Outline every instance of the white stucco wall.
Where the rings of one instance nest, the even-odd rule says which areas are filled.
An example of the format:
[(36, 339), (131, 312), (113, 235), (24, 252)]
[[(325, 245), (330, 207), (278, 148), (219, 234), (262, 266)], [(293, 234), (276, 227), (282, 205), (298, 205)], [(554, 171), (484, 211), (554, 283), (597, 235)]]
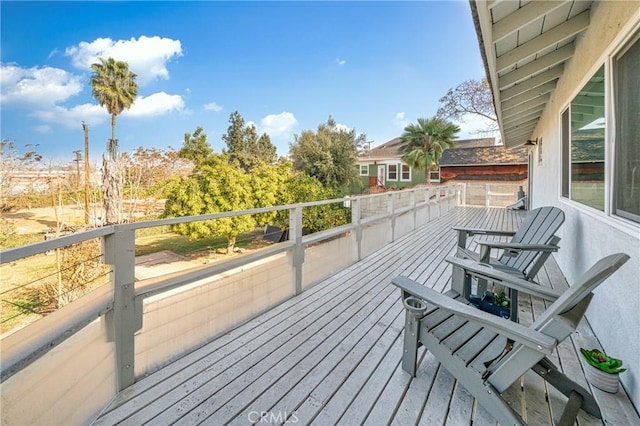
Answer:
[[(636, 408), (640, 410), (640, 225), (619, 219), (560, 198), (561, 166), (561, 141), (560, 114), (577, 92), (590, 77), (619, 47), (624, 37), (640, 29), (640, 1), (608, 1), (593, 3), (590, 26), (578, 40), (574, 57), (566, 64), (564, 73), (532, 137), (542, 138), (542, 161), (538, 162), (538, 149), (534, 153), (532, 207), (554, 205), (564, 209), (566, 220), (559, 233), (562, 239), (560, 252), (555, 255), (570, 284), (602, 256), (617, 252), (624, 252), (632, 256), (629, 261), (596, 291), (596, 296), (587, 313), (587, 318), (606, 352), (623, 360), (630, 370), (621, 375), (622, 384), (630, 395)], [(612, 146), (609, 139), (607, 150)]]

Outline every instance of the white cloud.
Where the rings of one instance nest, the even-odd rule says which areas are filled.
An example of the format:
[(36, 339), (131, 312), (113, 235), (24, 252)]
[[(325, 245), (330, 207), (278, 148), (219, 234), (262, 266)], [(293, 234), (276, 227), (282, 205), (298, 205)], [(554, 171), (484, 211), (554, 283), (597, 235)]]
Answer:
[(270, 137), (282, 137), (290, 135), (295, 127), (298, 123), (293, 113), (287, 112), (283, 112), (278, 114), (270, 114), (261, 119), (261, 124), (260, 133), (266, 132)]
[(55, 106), (47, 110), (38, 111), (34, 113), (35, 116), (46, 122), (61, 124), (71, 128), (80, 127), (83, 121), (89, 125), (99, 124), (108, 120), (109, 116), (105, 109), (99, 105), (86, 103), (69, 108), (59, 106)]
[(347, 61), (343, 59), (336, 58), (336, 64), (337, 62), (338, 66), (342, 66), (346, 64)]
[(487, 132), (487, 130), (495, 126), (495, 122), (480, 116), (471, 114), (464, 116), (462, 120), (455, 122), (461, 129), (458, 135), (458, 139), (463, 139), (483, 137), (499, 137), (499, 131), (491, 132)]
[[(45, 110), (36, 111), (33, 115), (46, 122), (60, 124), (72, 128), (80, 126), (83, 121), (87, 124), (94, 125), (108, 121), (110, 117), (105, 108), (97, 104), (92, 104), (86, 103), (69, 108), (61, 106), (54, 106)], [(178, 95), (170, 95), (163, 92), (159, 92), (146, 97), (139, 96), (132, 106), (130, 110), (125, 110), (122, 115), (133, 117), (149, 117), (162, 115), (173, 112), (183, 112), (185, 107), (183, 99)], [(45, 129), (50, 126), (43, 125), (38, 127)]]
[(16, 65), (2, 65), (0, 67), (0, 103), (4, 105), (9, 104), (20, 104), (47, 107), (66, 100), (82, 91), (83, 87), (80, 77), (58, 68), (48, 67), (42, 67), (22, 68)]
[(392, 121), (394, 125), (395, 125), (401, 129), (404, 130), (404, 128), (410, 124), (410, 120), (407, 119), (406, 114), (405, 112), (399, 112), (395, 114), (395, 116)]
[(137, 81), (141, 86), (158, 78), (169, 79), (169, 73), (165, 65), (171, 58), (182, 56), (181, 41), (168, 38), (140, 36), (138, 39), (120, 40), (115, 41), (109, 38), (99, 38), (91, 42), (81, 42), (76, 46), (69, 47), (65, 51), (65, 55), (70, 56), (75, 67), (82, 69), (89, 69), (92, 64), (98, 62), (98, 57), (106, 58), (111, 57), (117, 60), (127, 62), (131, 71), (137, 74)]
[(170, 95), (164, 92), (158, 92), (146, 97), (140, 96), (136, 98), (135, 102), (129, 110), (123, 112), (123, 115), (127, 115), (133, 117), (148, 117), (161, 115), (172, 112), (180, 112), (184, 111), (185, 105), (184, 101), (180, 95)]
[(336, 123), (335, 126), (336, 129), (340, 131), (346, 132), (350, 132), (354, 129), (352, 128), (351, 128), (346, 125), (340, 123)]
[(210, 110), (216, 112), (218, 112), (222, 110), (223, 108), (223, 106), (219, 105), (215, 102), (213, 102), (209, 103), (203, 104), (204, 109), (206, 110)]
[(43, 134), (47, 134), (52, 132), (52, 127), (48, 125), (39, 125), (34, 127), (34, 130), (39, 133)]

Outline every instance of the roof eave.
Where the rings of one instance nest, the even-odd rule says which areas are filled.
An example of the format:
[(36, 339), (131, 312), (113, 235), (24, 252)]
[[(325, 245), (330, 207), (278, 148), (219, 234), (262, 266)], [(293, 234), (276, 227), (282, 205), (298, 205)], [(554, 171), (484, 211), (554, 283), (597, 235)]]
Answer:
[[(486, 77), (492, 92), (492, 99), (499, 125), (501, 140), (506, 147), (510, 147), (506, 143), (502, 122), (501, 111), (499, 104), (496, 100), (499, 96), (497, 85), (493, 84), (493, 81), (497, 81), (497, 72), (495, 75), (495, 59), (492, 66), (488, 58), (490, 57), (495, 58), (495, 54), (492, 44), (484, 41), (491, 38), (484, 35), (488, 27), (489, 35), (491, 30), (491, 20), (488, 16), (488, 10), (485, 8), (480, 8), (480, 13), (476, 3), (477, 0), (469, 0), (472, 17), (478, 40), (481, 57), (484, 65)], [(492, 55), (487, 56), (487, 48), (491, 51)]]
[(502, 140), (505, 147), (511, 148), (525, 144), (534, 135), (539, 121), (551, 99), (556, 86), (564, 74), (565, 68), (564, 63), (573, 56), (579, 35), (589, 27), (591, 0), (561, 0), (550, 2), (528, 2), (523, 4), (499, 0), (469, 0), (472, 16), (478, 39), (481, 54), (491, 91)]

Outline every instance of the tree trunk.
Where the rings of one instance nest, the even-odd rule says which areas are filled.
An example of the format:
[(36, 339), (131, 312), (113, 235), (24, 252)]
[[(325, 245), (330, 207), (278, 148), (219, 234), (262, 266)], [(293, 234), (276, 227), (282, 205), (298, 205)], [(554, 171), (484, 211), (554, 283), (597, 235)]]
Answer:
[(103, 199), (105, 214), (105, 225), (122, 223), (122, 207), (123, 179), (118, 149), (118, 142), (115, 136), (116, 114), (111, 114), (112, 137), (108, 142), (106, 157), (103, 157)]
[(233, 254), (235, 246), (236, 240), (236, 236), (230, 236), (226, 238), (228, 238), (227, 247), (227, 255), (229, 255)]
[(122, 219), (122, 175), (117, 158), (111, 158), (111, 151), (103, 159), (103, 199), (105, 214), (105, 225), (121, 223)]
[[(116, 141), (116, 145), (117, 145), (117, 141), (115, 132), (116, 124), (116, 114), (111, 114), (111, 122), (112, 132), (112, 136), (111, 140)], [(117, 146), (116, 147), (117, 149)]]

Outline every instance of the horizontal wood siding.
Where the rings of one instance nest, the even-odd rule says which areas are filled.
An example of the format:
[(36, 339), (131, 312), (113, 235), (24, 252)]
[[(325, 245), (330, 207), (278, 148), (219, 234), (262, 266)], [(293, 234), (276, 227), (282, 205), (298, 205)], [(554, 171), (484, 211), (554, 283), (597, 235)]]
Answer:
[(453, 180), (464, 180), (503, 181), (517, 181), (527, 178), (528, 168), (527, 164), (517, 164), (515, 165), (499, 165), (477, 166), (441, 166), (440, 171), (441, 182)]

